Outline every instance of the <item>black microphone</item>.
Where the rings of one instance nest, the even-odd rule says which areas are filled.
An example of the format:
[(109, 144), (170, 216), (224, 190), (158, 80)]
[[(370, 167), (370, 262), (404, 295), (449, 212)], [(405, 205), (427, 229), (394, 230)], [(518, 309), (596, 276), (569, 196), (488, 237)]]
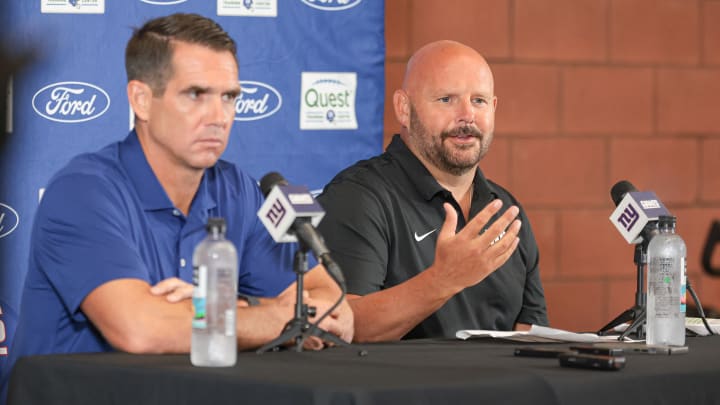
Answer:
[[(344, 292), (345, 288), (345, 282), (344, 277), (338, 265), (332, 258), (329, 250), (325, 244), (323, 239), (311, 221), (313, 217), (317, 217), (316, 211), (311, 215), (305, 216), (297, 214), (294, 215), (292, 222), (286, 232), (295, 236), (300, 244), (303, 244), (313, 252), (315, 256), (326, 268), (341, 286)], [(293, 200), (303, 200), (310, 199), (313, 204), (317, 204), (314, 200), (309, 192), (300, 193), (302, 198), (299, 199), (296, 192), (294, 198), (292, 193), (284, 191), (282, 189), (291, 187), (287, 181), (280, 173), (274, 172), (270, 172), (264, 176), (260, 181), (260, 188), (263, 194), (267, 199), (271, 192), (277, 188), (287, 200), (293, 208), (297, 208), (302, 204), (292, 203)], [(271, 234), (277, 230), (273, 227), (269, 227), (266, 223), (266, 227)], [(263, 206), (272, 204), (278, 202), (268, 199)], [(258, 214), (267, 212), (262, 206)], [(293, 211), (301, 211), (298, 209)]]
[(614, 201), (615, 206), (619, 205), (622, 200), (628, 192), (634, 192), (638, 191), (636, 187), (630, 182), (626, 180), (621, 180), (614, 185), (611, 189), (610, 193), (613, 203)]

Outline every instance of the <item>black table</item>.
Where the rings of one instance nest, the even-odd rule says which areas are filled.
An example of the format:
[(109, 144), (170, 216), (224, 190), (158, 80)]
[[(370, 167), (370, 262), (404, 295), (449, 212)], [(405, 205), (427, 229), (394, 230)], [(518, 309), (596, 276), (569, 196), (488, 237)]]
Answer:
[(688, 338), (689, 354), (676, 355), (628, 354), (626, 367), (618, 372), (559, 367), (557, 359), (513, 357), (514, 348), (525, 344), (482, 339), (469, 341), (423, 340), (328, 349), (321, 352), (272, 352), (261, 355), (241, 353), (234, 368), (199, 368), (191, 366), (188, 355), (136, 355), (116, 353), (33, 356), (21, 359), (16, 365), (11, 379), (9, 405), (88, 404), (390, 404), (586, 404), (720, 404), (720, 336)]

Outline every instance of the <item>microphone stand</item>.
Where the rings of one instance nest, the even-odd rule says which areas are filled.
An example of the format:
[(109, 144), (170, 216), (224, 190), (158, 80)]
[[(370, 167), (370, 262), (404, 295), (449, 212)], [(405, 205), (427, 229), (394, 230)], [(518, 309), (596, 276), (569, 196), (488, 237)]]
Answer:
[[(621, 341), (631, 333), (635, 333), (635, 337), (639, 340), (645, 339), (646, 307), (646, 296), (644, 292), (644, 274), (647, 263), (647, 249), (650, 237), (643, 236), (643, 240), (635, 245), (634, 262), (637, 268), (635, 302), (634, 306), (626, 310), (600, 329), (597, 334), (601, 336), (606, 335), (613, 331), (616, 326), (627, 322), (632, 321), (625, 331), (617, 338)], [(650, 235), (652, 232), (644, 232), (644, 235)]]
[(296, 298), (294, 318), (287, 323), (282, 333), (276, 338), (258, 349), (255, 353), (260, 354), (271, 350), (275, 351), (279, 350), (282, 345), (289, 341), (294, 340), (295, 346), (294, 351), (299, 352), (303, 352), (303, 345), (308, 336), (318, 336), (327, 341), (330, 341), (338, 345), (348, 345), (343, 340), (333, 334), (329, 333), (318, 326), (310, 323), (307, 317), (312, 317), (316, 315), (316, 308), (313, 306), (309, 306), (303, 302), (303, 285), (304, 275), (308, 270), (307, 254), (309, 247), (301, 241), (299, 241), (299, 249), (296, 251), (294, 259), (294, 271), (296, 274)]

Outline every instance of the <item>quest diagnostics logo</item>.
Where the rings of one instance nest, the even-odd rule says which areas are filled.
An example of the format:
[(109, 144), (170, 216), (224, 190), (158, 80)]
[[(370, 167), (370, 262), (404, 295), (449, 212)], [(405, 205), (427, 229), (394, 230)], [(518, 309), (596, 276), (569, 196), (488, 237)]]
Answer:
[(241, 93), (235, 101), (235, 121), (252, 121), (266, 118), (276, 113), (282, 107), (282, 96), (275, 88), (265, 83), (254, 81), (240, 81)]
[(77, 14), (104, 14), (105, 8), (105, 0), (41, 0), (41, 13), (54, 13)]
[(173, 5), (183, 3), (189, 0), (139, 0), (142, 2), (147, 4), (158, 5)]
[(352, 8), (360, 4), (362, 0), (302, 0), (303, 3), (311, 7), (322, 10), (331, 11), (338, 11), (347, 9)]
[(48, 120), (65, 123), (77, 123), (91, 120), (97, 118), (106, 112), (110, 105), (110, 98), (107, 92), (101, 88), (92, 84), (81, 82), (59, 82), (44, 87), (35, 93), (32, 100), (32, 106), (37, 114)]
[(302, 72), (300, 120), (300, 130), (321, 130), (358, 129), (355, 107), (355, 97), (357, 89), (357, 74), (353, 72)]
[(4, 238), (14, 231), (17, 227), (19, 223), (19, 217), (17, 212), (13, 208), (6, 204), (0, 203), (0, 239)]

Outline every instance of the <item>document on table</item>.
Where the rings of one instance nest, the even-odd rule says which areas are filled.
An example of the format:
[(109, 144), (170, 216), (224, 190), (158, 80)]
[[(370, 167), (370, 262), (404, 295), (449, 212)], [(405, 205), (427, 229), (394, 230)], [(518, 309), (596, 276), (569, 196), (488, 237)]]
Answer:
[[(701, 336), (705, 336), (710, 335), (706, 327), (701, 318), (697, 317), (686, 317), (685, 325), (687, 329)], [(720, 334), (720, 319), (712, 318), (706, 318), (707, 321), (714, 334)]]
[[(481, 330), (460, 330), (456, 332), (456, 338), (464, 340), (475, 338), (495, 338), (523, 342), (560, 342), (583, 343), (610, 342), (617, 341), (618, 336), (602, 336), (592, 333), (578, 333), (547, 327), (533, 325), (529, 331), (503, 331)], [(624, 341), (633, 341), (627, 337)]]

